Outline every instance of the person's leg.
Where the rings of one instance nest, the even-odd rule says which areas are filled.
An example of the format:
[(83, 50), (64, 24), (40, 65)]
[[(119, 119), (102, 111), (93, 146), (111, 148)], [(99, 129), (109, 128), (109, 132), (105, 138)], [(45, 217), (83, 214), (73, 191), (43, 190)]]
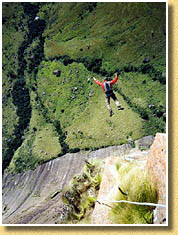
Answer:
[(114, 93), (111, 95), (111, 96), (114, 101), (116, 105), (119, 110), (122, 109), (120, 104), (117, 98)]
[(110, 97), (105, 97), (106, 106), (110, 113), (110, 116), (114, 115), (113, 114), (112, 109), (110, 105)]

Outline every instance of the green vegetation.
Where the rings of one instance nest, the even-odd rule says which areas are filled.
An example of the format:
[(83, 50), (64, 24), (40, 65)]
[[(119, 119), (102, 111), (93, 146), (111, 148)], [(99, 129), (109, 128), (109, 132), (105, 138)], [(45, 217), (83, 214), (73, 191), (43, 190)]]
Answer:
[[(98, 191), (100, 187), (101, 180), (105, 162), (103, 161), (94, 159), (94, 160), (87, 161), (82, 171), (77, 175), (73, 177), (73, 178), (63, 191), (62, 196), (63, 201), (68, 208), (67, 210), (68, 212), (64, 217), (63, 223), (82, 224), (91, 224), (91, 216), (97, 197)], [(120, 160), (119, 159), (115, 167), (118, 174), (118, 189), (117, 193), (113, 193), (110, 198), (110, 200), (115, 200), (119, 201), (122, 200), (134, 202), (142, 202), (157, 203), (157, 192), (156, 188), (151, 183), (149, 175), (138, 164), (138, 163)], [(109, 219), (115, 224), (153, 224), (153, 209), (156, 209), (153, 206), (129, 204), (124, 202), (114, 203), (110, 204), (111, 209), (108, 215)], [(103, 206), (107, 206), (107, 202), (105, 202)]]
[(18, 65), (18, 50), (19, 46), (23, 40), (24, 32), (20, 32), (16, 30), (18, 24), (20, 20), (18, 15), (22, 14), (23, 10), (22, 6), (16, 3), (14, 4), (3, 4), (2, 33), (2, 78), (3, 76), (2, 85), (2, 92), (3, 90), (2, 99), (2, 109), (3, 107), (2, 119), (3, 129), (2, 127), (3, 140), (2, 142), (3, 146), (2, 153), (3, 159), (3, 163), (4, 167), (7, 167), (12, 156), (11, 157), (12, 152), (13, 144), (15, 137), (15, 133), (17, 124), (19, 119), (15, 109), (17, 109), (13, 103), (13, 98), (12, 93), (14, 84), (16, 80), (16, 73)]
[(39, 164), (37, 163), (41, 163), (39, 158), (38, 157), (38, 156), (33, 155), (32, 150), (32, 143), (33, 145), (34, 138), (30, 139), (26, 139), (21, 147), (19, 148), (18, 149), (14, 155), (14, 156), (9, 166), (9, 170), (14, 173), (17, 173), (25, 171), (31, 169), (35, 169), (35, 167)]
[(70, 183), (63, 192), (63, 200), (66, 205), (70, 208), (70, 212), (69, 217), (67, 221), (69, 223), (89, 223), (91, 214), (93, 210), (97, 196), (97, 192), (98, 192), (101, 181), (101, 177), (103, 168), (103, 162), (95, 159), (92, 160), (88, 161), (87, 161), (81, 173), (73, 177), (73, 178)]
[[(80, 63), (78, 64), (74, 62), (66, 67), (60, 62), (53, 61), (52, 63), (46, 62), (42, 64), (43, 67), (37, 75), (37, 91), (41, 101), (46, 108), (50, 120), (60, 120), (61, 129), (64, 133), (66, 130), (66, 143), (70, 149), (78, 148), (81, 149), (86, 149), (88, 148), (93, 149), (105, 146), (124, 143), (131, 130), (132, 130), (134, 140), (143, 135), (142, 126), (143, 126), (141, 118), (134, 112), (133, 113), (124, 102), (121, 95), (119, 99), (125, 108), (125, 112), (118, 112), (114, 103), (112, 103), (113, 109), (116, 115), (110, 120), (108, 111), (105, 107), (105, 103), (103, 91), (91, 80), (92, 74)], [(53, 76), (53, 71), (58, 70), (62, 71), (60, 77)], [(127, 123), (123, 123), (127, 117)], [(84, 75), (85, 79), (82, 79)]]
[[(163, 40), (163, 28), (165, 25), (165, 4), (146, 3), (87, 3), (67, 3), (56, 6), (52, 4), (48, 6), (49, 11), (45, 5), (39, 10), (45, 19), (44, 12), (48, 12), (48, 19), (50, 19), (44, 34), (47, 38), (45, 41), (45, 54), (47, 58), (55, 58), (61, 56), (69, 55), (69, 58), (83, 60), (87, 59), (91, 60), (95, 58), (102, 60), (102, 69), (107, 72), (113, 73), (117, 69), (123, 69), (129, 65), (129, 64), (135, 67), (141, 67), (144, 57), (148, 57), (153, 60), (151, 62), (157, 71), (160, 68), (165, 69), (165, 43), (165, 37)], [(159, 39), (159, 43), (153, 43), (158, 41)]]
[[(8, 168), (13, 172), (21, 172), (34, 167), (46, 161), (63, 155), (68, 152), (76, 152), (82, 149), (91, 150), (112, 145), (118, 145), (127, 142), (129, 136), (134, 140), (150, 134), (155, 135), (156, 132), (165, 132), (166, 120), (166, 81), (165, 76), (166, 68), (165, 47), (166, 43), (165, 30), (166, 16), (165, 3), (80, 3), (27, 3), (3, 3), (2, 10), (3, 15), (2, 20), (3, 25), (2, 30), (3, 51), (2, 55), (3, 91), (3, 171)], [(114, 89), (119, 100), (125, 109), (119, 113), (116, 109), (115, 104), (111, 101), (114, 115), (111, 119), (105, 105), (104, 94), (100, 87), (93, 83), (92, 77), (94, 76), (102, 81), (105, 76), (113, 77), (116, 71), (120, 72), (119, 80)], [(29, 154), (29, 148), (24, 147), (27, 142), (31, 149)], [(39, 15), (39, 19), (34, 18)]]
[(157, 132), (166, 132), (165, 126), (166, 116), (166, 96), (165, 98), (166, 91), (166, 87), (160, 84), (160, 82), (156, 80), (153, 80), (150, 76), (137, 73), (133, 72), (127, 72), (129, 73), (124, 73), (120, 77), (118, 84), (115, 90), (122, 95), (124, 99), (134, 111), (135, 111), (145, 120), (144, 125), (145, 135), (153, 135)]
[[(127, 196), (123, 195), (118, 189), (118, 192), (114, 199), (115, 200), (125, 200), (135, 202), (144, 202), (157, 203), (157, 197), (156, 188), (154, 188), (150, 182), (150, 179), (144, 170), (134, 163), (130, 163), (122, 164), (118, 162), (117, 166), (118, 175), (120, 183), (120, 188), (124, 191), (122, 192), (127, 192)], [(153, 211), (154, 207), (150, 206), (129, 204), (122, 202), (120, 203), (113, 203), (113, 208), (110, 213), (110, 217), (114, 223), (119, 224), (151, 224), (153, 217)]]

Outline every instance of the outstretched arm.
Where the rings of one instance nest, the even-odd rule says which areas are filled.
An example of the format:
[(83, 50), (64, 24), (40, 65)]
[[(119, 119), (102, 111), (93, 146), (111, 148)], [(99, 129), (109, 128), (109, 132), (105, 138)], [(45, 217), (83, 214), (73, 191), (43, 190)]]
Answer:
[(118, 78), (118, 73), (116, 73), (115, 77), (116, 78), (109, 83), (112, 84), (113, 84), (117, 82)]
[(95, 83), (101, 86), (102, 86), (102, 82), (98, 81), (95, 77), (93, 78)]

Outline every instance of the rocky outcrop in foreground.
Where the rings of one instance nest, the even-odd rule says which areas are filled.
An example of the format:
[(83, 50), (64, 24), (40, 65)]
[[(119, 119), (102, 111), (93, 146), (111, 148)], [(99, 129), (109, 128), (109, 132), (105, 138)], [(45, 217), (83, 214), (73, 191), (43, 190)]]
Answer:
[[(166, 134), (162, 134), (158, 133), (155, 138), (149, 137), (145, 137), (137, 141), (136, 142), (136, 148), (131, 150), (130, 152), (126, 154), (121, 157), (123, 163), (126, 161), (136, 161), (140, 167), (147, 171), (151, 179), (151, 183), (157, 187), (158, 193), (158, 204), (166, 205)], [(113, 201), (113, 197), (116, 193), (118, 189), (119, 181), (118, 174), (116, 169), (117, 157), (109, 157), (106, 161), (99, 192), (97, 201), (101, 203), (96, 203), (94, 210), (92, 214), (92, 224), (113, 224), (109, 216), (109, 212), (113, 204), (108, 201)], [(154, 213), (153, 224), (161, 224), (166, 223), (166, 208), (155, 207)], [(149, 150), (141, 151), (137, 149), (139, 148), (145, 148), (151, 146)], [(107, 204), (105, 205), (100, 202), (107, 200)], [(154, 140), (153, 144), (151, 145), (151, 139)]]
[[(97, 200), (99, 202), (95, 204), (95, 206), (94, 210), (92, 214), (92, 224), (113, 224), (112, 220), (110, 219), (109, 212), (113, 206), (111, 201), (112, 201), (118, 190), (118, 186), (119, 186), (122, 179), (119, 178), (118, 172), (116, 168), (116, 165), (118, 161), (118, 157), (111, 157), (113, 156), (106, 158), (106, 161), (101, 183), (99, 192)], [(144, 169), (147, 161), (149, 150), (141, 151), (137, 149), (132, 149), (130, 152), (121, 156), (120, 161), (122, 164), (126, 164), (126, 162), (131, 161), (129, 162), (136, 161), (139, 166), (140, 167)], [(104, 203), (106, 199), (106, 203), (102, 204)]]
[[(89, 160), (94, 158), (101, 159), (105, 159), (105, 166), (99, 191), (97, 200), (108, 199), (113, 195), (116, 184), (115, 163), (119, 157), (123, 161), (137, 161), (140, 165), (150, 173), (153, 184), (157, 184), (159, 191), (158, 195), (159, 199), (159, 203), (166, 204), (166, 135), (162, 134), (157, 134), (154, 142), (150, 149), (142, 151), (138, 148), (144, 149), (149, 147), (155, 138), (149, 137), (145, 137), (136, 142), (136, 148), (132, 148), (131, 144), (127, 144), (105, 148), (96, 151), (88, 152), (82, 152), (71, 154), (67, 154), (62, 157), (58, 158), (40, 166), (33, 171), (28, 171), (22, 174), (7, 174), (3, 176), (2, 186), (3, 224), (48, 224), (63, 223), (63, 214), (68, 213), (64, 211), (65, 207), (61, 198), (63, 190), (73, 177), (81, 171), (85, 164), (85, 160)], [(110, 224), (112, 223), (107, 217), (107, 213), (110, 207), (103, 206), (96, 202), (91, 221), (94, 224)], [(155, 218), (159, 218), (159, 220), (154, 220), (155, 223), (164, 223), (166, 218), (165, 215), (165, 210), (156, 209), (155, 214)]]
[(61, 192), (65, 186), (69, 183), (73, 176), (79, 173), (85, 164), (85, 160), (88, 160), (94, 158), (103, 159), (109, 156), (121, 156), (131, 150), (131, 145), (125, 143), (124, 145), (105, 148), (96, 151), (90, 152), (83, 152), (72, 154), (67, 154), (63, 156), (40, 166), (33, 171), (28, 171), (22, 174), (12, 175), (13, 174), (4, 175), (2, 183), (2, 190), (3, 198), (2, 196), (3, 212), (3, 224), (49, 224), (60, 223), (61, 210), (63, 203), (61, 199)]
[[(166, 134), (162, 134), (158, 133), (155, 138), (155, 140), (153, 144), (150, 149), (149, 155), (146, 167), (147, 172), (148, 171), (151, 178), (152, 184), (155, 184), (157, 188), (158, 192), (158, 203), (161, 204), (166, 204), (167, 200), (166, 195), (166, 180), (167, 176), (166, 163), (166, 150), (167, 152), (166, 145)], [(154, 212), (154, 223), (157, 224), (165, 224), (166, 222), (166, 209), (164, 208), (157, 207)]]

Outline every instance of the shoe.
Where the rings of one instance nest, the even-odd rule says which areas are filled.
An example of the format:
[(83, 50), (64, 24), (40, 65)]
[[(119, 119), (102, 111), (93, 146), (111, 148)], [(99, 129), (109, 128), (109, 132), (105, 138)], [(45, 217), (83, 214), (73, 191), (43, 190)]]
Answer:
[(111, 109), (110, 113), (110, 117), (112, 117), (113, 113)]
[(120, 106), (119, 105), (118, 110), (124, 110), (124, 108)]

